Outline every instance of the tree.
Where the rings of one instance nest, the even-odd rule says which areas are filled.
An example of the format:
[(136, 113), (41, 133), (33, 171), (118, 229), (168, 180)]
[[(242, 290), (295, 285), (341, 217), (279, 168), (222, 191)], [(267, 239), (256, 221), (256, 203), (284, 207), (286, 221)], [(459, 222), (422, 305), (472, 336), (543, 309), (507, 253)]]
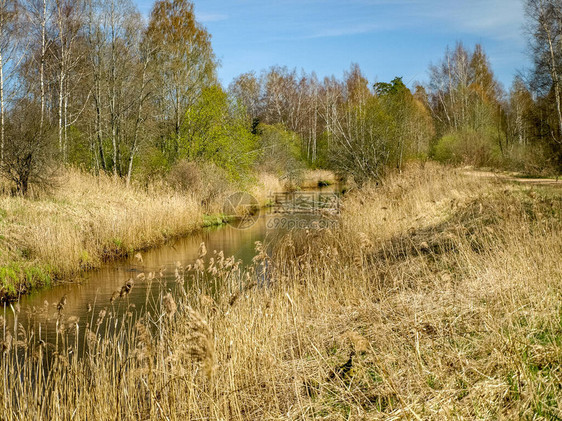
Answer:
[(174, 142), (171, 148), (172, 154), (177, 154), (179, 146), (177, 142), (187, 112), (197, 101), (205, 87), (213, 84), (216, 80), (215, 71), (216, 65), (210, 42), (210, 34), (196, 21), (193, 9), (193, 4), (185, 0), (160, 0), (155, 3), (151, 14), (147, 32), (147, 37), (153, 56), (152, 76), (159, 87), (157, 100), (161, 110), (161, 118), (171, 126), (170, 133)]
[(424, 103), (415, 97), (403, 82), (401, 77), (396, 77), (390, 83), (380, 82), (374, 85), (375, 91), (386, 113), (391, 116), (395, 129), (395, 137), (389, 140), (389, 163), (401, 171), (405, 161), (413, 157), (421, 157), (428, 152), (429, 140), (434, 136), (434, 126), (428, 109)]
[(301, 158), (300, 141), (297, 134), (288, 130), (281, 125), (269, 125), (263, 124), (259, 126), (259, 152), (257, 160), (259, 170), (275, 174), (281, 177), (285, 177), (291, 180), (298, 176), (303, 167)]
[(115, 176), (126, 177), (128, 184), (132, 175), (134, 162), (139, 149), (146, 119), (146, 114), (153, 86), (148, 73), (152, 58), (150, 47), (146, 39), (146, 27), (137, 9), (130, 0), (108, 0), (99, 4), (88, 3), (83, 45), (86, 52), (88, 69), (86, 80), (90, 85), (89, 91), (85, 92), (84, 106), (89, 105), (92, 123), (84, 128), (89, 134), (91, 152), (94, 158), (94, 166), (96, 170), (111, 171)]
[(262, 101), (261, 84), (254, 72), (248, 72), (240, 75), (233, 80), (229, 86), (229, 93), (245, 111), (253, 125), (255, 120), (259, 121), (260, 115), (262, 112)]
[(562, 53), (560, 48), (562, 44), (562, 0), (527, 0), (525, 5), (530, 47), (530, 53), (534, 63), (532, 87), (535, 92), (553, 105), (545, 108), (545, 123), (548, 127), (547, 137), (552, 149), (553, 157), (559, 168), (562, 168), (562, 91), (561, 83), (562, 73)]
[(227, 95), (220, 86), (215, 85), (203, 89), (198, 101), (187, 110), (180, 132), (178, 143), (178, 158), (190, 161), (209, 161), (226, 170), (234, 179), (242, 177), (248, 173), (256, 155), (255, 139), (251, 132), (243, 113), (235, 105), (230, 103)]
[(39, 46), (39, 50), (31, 50), (26, 58), (27, 60), (23, 77), (27, 77), (27, 85), (36, 85), (38, 78), (39, 82), (39, 86), (33, 86), (33, 89), (25, 88), (30, 93), (39, 98), (41, 106), (40, 111), (40, 121), (42, 126), (45, 121), (47, 101), (46, 66), (46, 60), (48, 52), (48, 25), (50, 17), (50, 1), (46, 0), (23, 0), (22, 3), (24, 14), (20, 19), (24, 20), (24, 24), (27, 29), (26, 34), (27, 40), (26, 44), (35, 46)]
[(431, 111), (436, 123), (436, 130), (439, 138), (434, 148), (434, 156), (440, 159), (452, 159), (476, 165), (497, 164), (505, 157), (505, 111), (501, 102), (501, 89), (495, 79), (487, 58), (481, 46), (477, 44), (472, 52), (468, 50), (460, 43), (452, 53), (448, 48), (443, 59), (438, 65), (431, 66), (430, 81), (428, 88), (428, 97)]
[(4, 159), (0, 165), (0, 172), (15, 184), (18, 194), (27, 195), (30, 185), (36, 185), (43, 188), (52, 186), (56, 168), (55, 149), (53, 143), (52, 131), (46, 124), (42, 124), (37, 117), (40, 113), (40, 103), (30, 101), (24, 98), (19, 100), (11, 111), (8, 119), (9, 123), (6, 128), (7, 143), (5, 149)]
[(509, 137), (514, 140), (512, 142), (524, 147), (529, 144), (533, 136), (534, 131), (531, 123), (535, 106), (532, 95), (521, 77), (515, 77), (510, 91), (509, 98), (510, 132)]
[(55, 0), (55, 9), (57, 38), (58, 74), (58, 135), (59, 151), (65, 163), (67, 159), (68, 137), (67, 131), (70, 124), (69, 113), (69, 103), (71, 96), (71, 87), (81, 82), (79, 73), (70, 74), (79, 62), (80, 58), (74, 55), (74, 50), (81, 34), (83, 24), (84, 4), (82, 0)]
[(370, 91), (368, 81), (362, 74), (359, 66), (353, 65), (345, 75), (342, 94), (344, 100), (337, 106), (332, 108), (330, 115), (331, 123), (330, 161), (333, 168), (343, 175), (352, 175), (357, 183), (361, 184), (369, 180), (381, 181), (389, 158), (389, 139), (393, 138), (395, 133), (395, 125), (391, 118), (385, 111), (378, 97)]
[(13, 73), (12, 64), (16, 48), (15, 40), (16, 36), (18, 15), (18, 9), (16, 1), (6, 0), (0, 0), (0, 162), (4, 160), (6, 112), (5, 90), (6, 82), (6, 68), (9, 73)]
[[(131, 181), (134, 160), (140, 148), (142, 142), (141, 133), (146, 135), (147, 130), (146, 123), (149, 119), (147, 113), (148, 108), (152, 109), (149, 101), (153, 95), (153, 86), (148, 74), (148, 69), (151, 64), (151, 58), (152, 56), (149, 45), (145, 39), (139, 40), (136, 44), (138, 48), (135, 55), (137, 59), (133, 68), (133, 82), (131, 94), (134, 102), (131, 108), (133, 114), (132, 123), (132, 127), (125, 131), (125, 136), (129, 135), (130, 139), (129, 143), (129, 160), (127, 174), (127, 186)], [(142, 26), (139, 25), (137, 35), (143, 38), (142, 30)]]

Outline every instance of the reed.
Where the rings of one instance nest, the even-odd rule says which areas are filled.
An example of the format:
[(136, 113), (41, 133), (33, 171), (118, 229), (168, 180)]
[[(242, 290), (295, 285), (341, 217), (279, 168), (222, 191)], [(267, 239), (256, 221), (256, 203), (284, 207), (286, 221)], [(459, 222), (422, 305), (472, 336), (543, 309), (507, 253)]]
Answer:
[[(222, 206), (224, 196), (216, 197), (216, 203), (205, 203), (194, 193), (174, 190), (162, 183), (156, 183), (146, 186), (133, 185), (126, 188), (123, 181), (106, 175), (95, 176), (73, 169), (67, 169), (58, 181), (59, 188), (53, 193), (34, 198), (12, 197), (0, 194), (0, 300), (16, 298), (32, 289), (47, 285), (58, 279), (69, 280), (79, 275), (81, 271), (98, 267), (105, 261), (158, 245), (173, 237), (182, 236), (205, 225), (204, 215)], [(258, 177), (255, 189), (265, 191), (274, 187), (276, 178), (266, 173)]]
[(304, 172), (303, 177), (302, 188), (313, 188), (326, 186), (336, 184), (338, 181), (338, 177), (332, 172), (327, 170), (319, 169), (313, 170), (308, 170)]
[[(31, 333), (3, 324), (0, 377), (0, 408), (5, 419), (225, 419), (240, 420), (273, 419), (555, 419), (562, 416), (561, 370), (562, 342), (560, 295), (562, 284), (561, 193), (475, 178), (458, 170), (429, 165), (410, 168), (401, 176), (394, 176), (382, 187), (369, 187), (349, 194), (344, 201), (340, 229), (292, 232), (274, 243), (258, 244), (253, 266), (244, 268), (235, 259), (202, 250), (197, 262), (179, 262), (174, 274), (175, 288), (162, 292), (143, 316), (117, 316), (113, 310), (93, 310), (92, 321), (84, 327), (62, 312), (60, 338), (55, 345), (42, 345)], [(126, 297), (115, 301), (114, 306), (126, 305)], [(116, 327), (112, 332), (103, 328), (106, 323)], [(83, 349), (80, 357), (68, 350)]]

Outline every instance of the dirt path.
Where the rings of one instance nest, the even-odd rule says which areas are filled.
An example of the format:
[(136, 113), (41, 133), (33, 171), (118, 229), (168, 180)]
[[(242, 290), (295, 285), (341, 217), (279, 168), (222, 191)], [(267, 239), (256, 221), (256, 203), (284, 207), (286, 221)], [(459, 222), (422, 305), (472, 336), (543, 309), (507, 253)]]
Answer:
[(465, 174), (476, 177), (489, 178), (519, 183), (525, 185), (547, 186), (549, 187), (562, 188), (562, 178), (557, 179), (530, 178), (526, 178), (513, 176), (506, 174), (499, 173), (495, 173), (490, 171), (485, 171), (469, 170), (464, 172)]

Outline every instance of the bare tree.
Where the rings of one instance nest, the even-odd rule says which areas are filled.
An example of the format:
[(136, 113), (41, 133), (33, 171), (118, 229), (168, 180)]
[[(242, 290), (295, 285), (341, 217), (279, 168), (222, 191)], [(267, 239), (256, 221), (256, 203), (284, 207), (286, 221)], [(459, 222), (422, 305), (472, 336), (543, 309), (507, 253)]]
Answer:
[(147, 38), (154, 56), (152, 62), (158, 64), (151, 68), (152, 76), (159, 87), (157, 101), (160, 105), (162, 114), (162, 120), (172, 127), (173, 143), (170, 151), (176, 155), (178, 151), (178, 139), (185, 114), (188, 109), (195, 104), (201, 94), (203, 88), (212, 84), (216, 80), (214, 55), (211, 46), (209, 33), (195, 19), (192, 3), (186, 0), (160, 0), (155, 3), (150, 18), (147, 34)]
[(526, 0), (526, 12), (528, 28), (530, 35), (531, 52), (535, 65), (533, 85), (536, 90), (542, 93), (552, 91), (553, 98), (556, 105), (557, 133), (552, 133), (552, 137), (555, 142), (562, 144), (562, 103), (561, 92), (562, 56), (561, 48), (562, 44), (562, 0)]
[(9, 74), (13, 73), (15, 51), (17, 46), (15, 41), (16, 37), (17, 20), (18, 18), (17, 13), (18, 11), (17, 2), (8, 0), (0, 0), (0, 163), (4, 159), (6, 111), (5, 91), (6, 81), (6, 68)]
[(8, 119), (9, 123), (6, 128), (6, 136), (8, 141), (5, 147), (4, 159), (0, 165), (0, 172), (15, 184), (18, 194), (26, 195), (31, 185), (36, 185), (44, 188), (52, 186), (57, 165), (52, 133), (49, 127), (36, 118), (40, 111), (40, 104), (24, 98), (18, 101), (12, 109)]
[(55, 0), (55, 7), (56, 25), (58, 45), (58, 136), (59, 148), (63, 161), (67, 161), (67, 151), (68, 145), (67, 134), (67, 130), (71, 122), (69, 114), (69, 105), (71, 89), (72, 84), (77, 85), (80, 81), (80, 74), (76, 72), (72, 73), (77, 64), (80, 62), (80, 56), (75, 54), (75, 47), (79, 39), (83, 25), (84, 13), (84, 3), (80, 0)]
[(248, 72), (240, 75), (233, 80), (229, 86), (229, 92), (239, 104), (242, 108), (243, 106), (251, 121), (259, 118), (262, 111), (262, 88), (259, 80), (254, 72)]

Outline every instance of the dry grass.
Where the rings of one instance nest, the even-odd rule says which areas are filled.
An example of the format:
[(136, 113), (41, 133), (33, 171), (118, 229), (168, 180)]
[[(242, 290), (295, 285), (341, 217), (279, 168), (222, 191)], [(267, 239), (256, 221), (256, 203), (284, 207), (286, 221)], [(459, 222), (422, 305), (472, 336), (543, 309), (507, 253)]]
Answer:
[[(162, 191), (134, 188), (124, 188), (122, 181), (106, 176), (95, 177), (70, 169), (62, 177), (59, 188), (54, 196), (35, 199), (0, 196), (0, 207), (3, 217), (1, 221), (2, 231), (0, 266), (4, 268), (4, 276), (0, 276), (5, 293), (21, 293), (37, 282), (41, 282), (50, 276), (69, 277), (77, 274), (79, 270), (97, 266), (107, 258), (125, 254), (134, 250), (158, 244), (172, 236), (184, 234), (200, 226), (203, 211), (193, 197)], [(33, 273), (30, 268), (34, 268), (37, 273)]]
[[(225, 194), (216, 197), (213, 202), (208, 203), (195, 193), (174, 191), (163, 184), (156, 184), (145, 187), (134, 186), (126, 188), (121, 180), (102, 175), (97, 177), (70, 169), (59, 178), (59, 187), (53, 194), (33, 199), (0, 195), (0, 301), (5, 297), (15, 297), (33, 288), (48, 284), (54, 279), (62, 278), (67, 279), (76, 275), (82, 270), (99, 266), (105, 260), (157, 245), (172, 237), (184, 235), (203, 225), (203, 214), (221, 211)], [(259, 177), (259, 185), (267, 186), (275, 182), (275, 178), (265, 174)]]
[[(220, 255), (202, 256), (193, 266), (177, 268), (177, 290), (161, 298), (165, 305), (140, 321), (123, 321), (114, 337), (97, 333), (93, 321), (84, 337), (91, 339), (80, 360), (67, 352), (51, 354), (49, 375), (42, 378), (43, 350), (22, 333), (5, 335), (0, 406), (6, 419), (233, 419), (240, 420), (317, 419), (556, 419), (562, 417), (562, 306), (562, 242), (560, 197), (486, 180), (476, 180), (457, 172), (427, 165), (424, 169), (414, 168), (388, 182), (384, 188), (359, 190), (346, 198), (341, 228), (334, 231), (294, 232), (269, 248), (259, 245), (254, 267), (242, 272), (237, 263)], [(27, 347), (27, 357), (15, 364), (14, 346)]]
[(279, 178), (271, 174), (265, 173), (260, 173), (256, 184), (250, 191), (262, 206), (266, 205), (270, 200), (270, 196), (272, 193), (281, 192), (285, 190), (283, 185), (279, 179)]
[(336, 176), (333, 172), (327, 170), (317, 169), (315, 170), (308, 170), (304, 172), (303, 179), (302, 188), (313, 188), (320, 187), (328, 185), (337, 184), (338, 180)]

